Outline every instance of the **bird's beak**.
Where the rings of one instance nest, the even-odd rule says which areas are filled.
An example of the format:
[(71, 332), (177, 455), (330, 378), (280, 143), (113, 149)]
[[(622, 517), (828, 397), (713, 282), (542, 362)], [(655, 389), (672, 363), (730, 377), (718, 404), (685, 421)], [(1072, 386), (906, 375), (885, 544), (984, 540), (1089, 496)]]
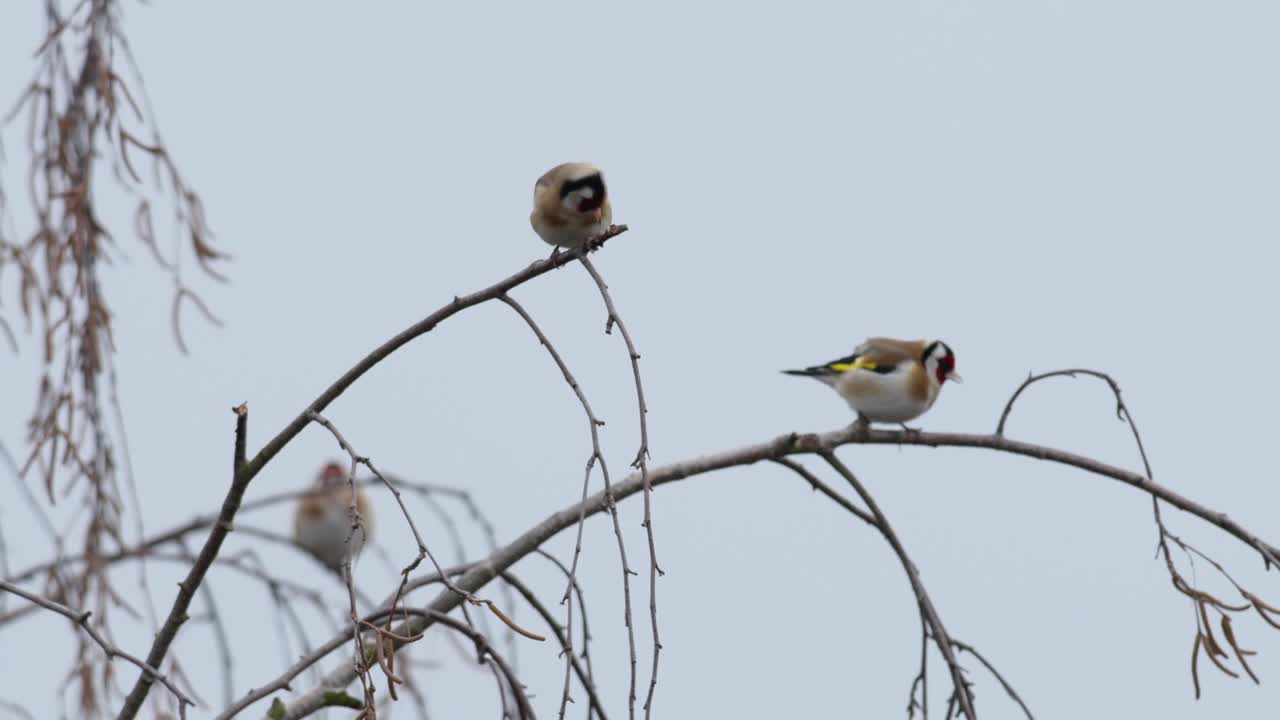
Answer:
[(963, 380), (961, 376), (953, 370), (946, 374), (947, 379), (957, 383), (963, 383)]

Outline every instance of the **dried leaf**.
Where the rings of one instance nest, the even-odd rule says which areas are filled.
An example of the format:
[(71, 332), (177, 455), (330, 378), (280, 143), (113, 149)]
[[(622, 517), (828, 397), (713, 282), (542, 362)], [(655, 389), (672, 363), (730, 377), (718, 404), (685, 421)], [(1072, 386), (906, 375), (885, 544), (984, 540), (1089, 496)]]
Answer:
[(1246, 657), (1249, 655), (1255, 654), (1254, 651), (1242, 650), (1238, 645), (1234, 635), (1231, 623), (1231, 618), (1224, 614), (1221, 619), (1221, 626), (1224, 634), (1229, 644), (1235, 652), (1238, 661), (1249, 676), (1256, 684), (1260, 684), (1260, 681), (1248, 664)]

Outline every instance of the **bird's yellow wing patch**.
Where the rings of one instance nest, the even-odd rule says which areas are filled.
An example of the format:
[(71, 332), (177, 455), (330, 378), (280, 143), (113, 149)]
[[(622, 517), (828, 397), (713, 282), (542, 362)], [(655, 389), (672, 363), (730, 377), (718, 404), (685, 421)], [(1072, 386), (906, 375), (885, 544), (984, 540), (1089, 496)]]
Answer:
[(846, 372), (851, 370), (860, 369), (874, 370), (878, 367), (876, 363), (860, 358), (852, 363), (834, 363), (828, 366), (832, 370), (838, 372)]

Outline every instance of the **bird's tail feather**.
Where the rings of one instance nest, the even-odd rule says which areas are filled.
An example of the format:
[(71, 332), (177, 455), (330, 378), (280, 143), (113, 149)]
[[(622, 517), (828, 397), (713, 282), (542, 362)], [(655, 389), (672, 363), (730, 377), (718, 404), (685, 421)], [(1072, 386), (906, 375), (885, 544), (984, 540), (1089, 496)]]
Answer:
[(840, 374), (828, 366), (823, 365), (799, 369), (789, 369), (780, 371), (784, 374), (795, 376), (810, 377), (822, 377), (839, 375)]
[(823, 366), (815, 366), (801, 369), (783, 370), (784, 374), (803, 377), (808, 377), (829, 386), (834, 386), (840, 376), (841, 373), (825, 365)]

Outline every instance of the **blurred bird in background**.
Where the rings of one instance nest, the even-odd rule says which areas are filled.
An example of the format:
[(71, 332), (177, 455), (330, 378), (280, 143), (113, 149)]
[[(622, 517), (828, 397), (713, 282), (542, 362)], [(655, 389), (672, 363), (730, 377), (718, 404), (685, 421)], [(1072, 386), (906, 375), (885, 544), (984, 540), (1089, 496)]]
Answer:
[(337, 462), (330, 462), (324, 466), (314, 481), (312, 494), (300, 498), (295, 513), (294, 540), (323, 564), (341, 576), (349, 539), (352, 559), (357, 556), (372, 533), (374, 521), (371, 503), (363, 490), (356, 490), (356, 507), (359, 518), (359, 527), (353, 528), (356, 523), (349, 513), (351, 502), (351, 489), (346, 468)]

